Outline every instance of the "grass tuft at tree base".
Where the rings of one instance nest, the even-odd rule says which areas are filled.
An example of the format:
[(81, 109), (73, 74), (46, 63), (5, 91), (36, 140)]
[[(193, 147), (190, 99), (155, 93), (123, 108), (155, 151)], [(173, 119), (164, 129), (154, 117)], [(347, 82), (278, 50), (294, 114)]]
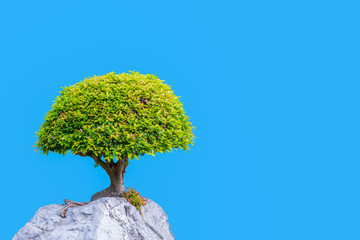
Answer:
[(127, 190), (124, 195), (127, 200), (140, 211), (142, 206), (143, 208), (146, 204), (147, 199), (141, 196), (140, 193), (135, 190), (135, 188), (126, 187)]

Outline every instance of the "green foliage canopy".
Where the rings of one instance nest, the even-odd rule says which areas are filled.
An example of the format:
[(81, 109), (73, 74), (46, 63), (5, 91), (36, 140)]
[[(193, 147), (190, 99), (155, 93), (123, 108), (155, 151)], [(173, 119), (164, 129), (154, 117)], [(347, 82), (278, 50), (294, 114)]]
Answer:
[(156, 76), (149, 74), (145, 75), (134, 72), (118, 74), (112, 72), (102, 76), (94, 76), (68, 87), (64, 87), (54, 102), (50, 111), (46, 114), (45, 119), (37, 134), (36, 148), (47, 155), (49, 151), (65, 154), (70, 151), (75, 154), (86, 156), (96, 155), (110, 161), (116, 156), (127, 156), (131, 159), (148, 154), (154, 155), (155, 151), (163, 153), (178, 148), (186, 150), (192, 145), (194, 136), (192, 131), (193, 127), (184, 111), (178, 96), (174, 95), (170, 86), (166, 84)]

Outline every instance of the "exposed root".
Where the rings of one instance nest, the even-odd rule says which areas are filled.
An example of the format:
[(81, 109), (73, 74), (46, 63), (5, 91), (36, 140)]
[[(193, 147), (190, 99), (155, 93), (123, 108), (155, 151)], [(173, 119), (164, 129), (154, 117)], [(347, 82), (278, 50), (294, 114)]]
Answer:
[[(68, 208), (78, 206), (82, 206), (86, 205), (91, 202), (78, 202), (65, 199), (65, 201), (64, 199), (65, 204), (64, 208), (61, 210), (60, 215), (62, 218), (66, 218), (66, 212)], [(162, 235), (148, 223), (145, 219), (143, 214), (141, 210), (139, 210), (139, 212), (146, 226), (152, 230), (160, 239), (163, 239)], [(127, 200), (126, 197), (125, 199)]]
[(61, 210), (60, 215), (62, 218), (66, 218), (66, 212), (68, 208), (78, 206), (83, 206), (91, 202), (78, 202), (65, 199), (64, 201), (65, 203), (65, 207)]

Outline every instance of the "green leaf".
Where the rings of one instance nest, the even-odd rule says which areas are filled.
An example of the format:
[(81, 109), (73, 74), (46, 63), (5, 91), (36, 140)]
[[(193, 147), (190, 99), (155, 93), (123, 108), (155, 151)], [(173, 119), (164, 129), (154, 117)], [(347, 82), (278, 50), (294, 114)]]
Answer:
[(155, 152), (164, 153), (179, 148), (186, 150), (194, 141), (195, 137), (192, 130), (196, 130), (190, 121), (183, 108), (178, 96), (176, 96), (170, 86), (156, 76), (149, 74), (145, 75), (135, 72), (117, 74), (112, 72), (101, 76), (89, 77), (71, 86), (65, 86), (60, 92), (60, 96), (56, 96), (52, 108), (45, 116), (45, 120), (36, 134), (38, 138), (35, 147), (47, 155), (50, 151), (65, 154), (70, 151), (83, 153), (85, 155), (94, 153), (105, 156), (109, 160), (115, 156), (125, 154), (131, 159), (148, 154), (155, 156)]

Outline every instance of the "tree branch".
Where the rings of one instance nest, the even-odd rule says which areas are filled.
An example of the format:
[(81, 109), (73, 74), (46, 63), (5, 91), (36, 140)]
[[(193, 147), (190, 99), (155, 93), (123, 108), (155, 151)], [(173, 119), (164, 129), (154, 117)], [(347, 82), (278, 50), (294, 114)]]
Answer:
[(124, 155), (120, 155), (119, 159), (118, 157), (116, 164), (115, 162), (115, 166), (121, 165), (126, 163), (127, 158), (128, 157)]
[(116, 165), (114, 161), (113, 162), (113, 158), (108, 164), (111, 169), (115, 167)]
[(111, 169), (109, 165), (105, 162), (101, 160), (102, 159), (94, 155), (91, 155), (91, 156), (94, 160), (96, 164), (100, 165), (108, 174), (110, 176), (112, 172), (111, 173)]

